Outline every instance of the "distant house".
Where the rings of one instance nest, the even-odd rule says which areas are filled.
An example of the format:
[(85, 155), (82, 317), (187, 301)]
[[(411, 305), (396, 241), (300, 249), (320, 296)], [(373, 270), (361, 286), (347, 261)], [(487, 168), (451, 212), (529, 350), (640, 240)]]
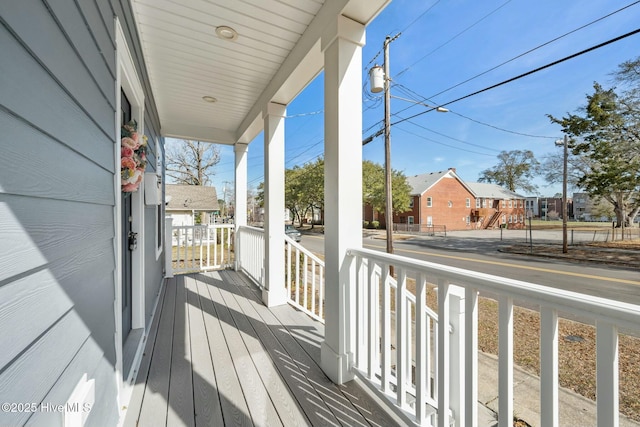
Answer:
[(166, 184), (166, 214), (173, 218), (173, 225), (193, 225), (198, 222), (196, 219), (198, 215), (201, 215), (201, 223), (207, 224), (211, 222), (211, 215), (220, 215), (217, 193), (215, 187), (188, 185)]
[(517, 228), (523, 228), (525, 223), (526, 214), (525, 205), (525, 197), (495, 184), (483, 183), (468, 183), (476, 197), (475, 202), (475, 207), (473, 215), (476, 228), (494, 228), (498, 227)]
[[(411, 202), (409, 211), (394, 215), (394, 228), (400, 231), (435, 231), (506, 227), (513, 228), (523, 228), (525, 213), (524, 197), (494, 184), (476, 183), (466, 182), (459, 177), (453, 167), (447, 170), (406, 177), (411, 188)], [(384, 214), (375, 212), (370, 206), (364, 205), (364, 221), (379, 221), (381, 227), (386, 227)]]
[(540, 201), (539, 197), (526, 197), (525, 202), (525, 217), (528, 213), (532, 218), (536, 218), (540, 217)]

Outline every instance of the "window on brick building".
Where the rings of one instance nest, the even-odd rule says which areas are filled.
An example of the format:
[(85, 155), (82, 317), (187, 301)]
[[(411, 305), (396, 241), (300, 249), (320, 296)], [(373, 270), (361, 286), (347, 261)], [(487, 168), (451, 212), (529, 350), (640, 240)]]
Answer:
[(427, 197), (426, 204), (427, 207), (432, 207), (432, 199), (431, 197)]
[(471, 207), (471, 203), (470, 198), (466, 198), (466, 207), (469, 208)]

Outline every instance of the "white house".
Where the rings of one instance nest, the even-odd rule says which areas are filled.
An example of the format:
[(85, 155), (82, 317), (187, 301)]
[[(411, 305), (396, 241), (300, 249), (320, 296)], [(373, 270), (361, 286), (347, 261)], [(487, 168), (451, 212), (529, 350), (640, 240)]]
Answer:
[(205, 220), (204, 224), (210, 223), (212, 215), (220, 213), (219, 204), (215, 187), (205, 186), (170, 184), (166, 184), (165, 188), (166, 194), (166, 214), (173, 219), (173, 225), (193, 225), (198, 222), (196, 216), (202, 213)]

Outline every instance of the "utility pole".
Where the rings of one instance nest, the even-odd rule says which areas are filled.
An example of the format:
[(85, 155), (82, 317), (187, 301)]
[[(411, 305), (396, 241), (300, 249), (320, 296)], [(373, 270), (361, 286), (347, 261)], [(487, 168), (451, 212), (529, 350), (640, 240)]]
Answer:
[(567, 232), (567, 192), (568, 170), (568, 137), (565, 133), (563, 140), (556, 140), (556, 146), (561, 145), (563, 146), (563, 179), (562, 202), (562, 216), (563, 244), (562, 253), (568, 253)]
[[(384, 129), (363, 140), (361, 144), (365, 145), (384, 132), (385, 140), (385, 206), (386, 238), (386, 247), (387, 253), (393, 253), (393, 209), (392, 186), (391, 149), (390, 133), (391, 125), (391, 111), (390, 102), (391, 98), (390, 87), (390, 82), (389, 45), (401, 35), (399, 33), (393, 37), (387, 36), (383, 44), (384, 58), (384, 62), (383, 67), (376, 65), (370, 70), (371, 86), (371, 91), (376, 94), (384, 90)], [(421, 102), (397, 97), (396, 98), (428, 107), (438, 112), (448, 112), (449, 110), (441, 106), (434, 106)], [(393, 268), (389, 269), (393, 275)]]
[(567, 216), (568, 212), (567, 205), (567, 192), (568, 170), (568, 137), (565, 133), (563, 140), (563, 197), (562, 201), (563, 229), (563, 253), (568, 253), (567, 240)]
[(384, 112), (385, 116), (384, 121), (385, 151), (385, 211), (386, 245), (387, 253), (393, 254), (393, 217), (392, 194), (392, 181), (390, 127), (391, 129), (390, 118), (390, 102), (391, 96), (390, 92), (389, 49), (389, 45), (392, 40), (390, 36), (387, 36), (384, 42)]

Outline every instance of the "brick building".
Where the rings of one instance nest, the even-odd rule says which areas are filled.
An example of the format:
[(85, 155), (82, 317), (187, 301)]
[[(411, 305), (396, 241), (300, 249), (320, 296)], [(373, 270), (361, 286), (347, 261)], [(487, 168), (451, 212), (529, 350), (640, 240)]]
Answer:
[[(475, 183), (467, 183), (458, 176), (455, 169), (451, 168), (447, 170), (406, 177), (412, 189), (411, 194), (412, 200), (408, 211), (394, 215), (394, 228), (399, 231), (439, 231), (505, 227), (521, 229), (524, 225), (524, 197), (493, 184)], [(386, 227), (384, 214), (375, 212), (371, 207), (365, 205), (363, 215), (365, 221), (379, 221), (381, 227)]]
[(475, 195), (475, 206), (473, 212), (474, 221), (477, 228), (495, 228), (499, 227), (514, 228), (524, 228), (526, 216), (525, 201), (525, 197), (497, 185), (485, 183), (468, 183)]

